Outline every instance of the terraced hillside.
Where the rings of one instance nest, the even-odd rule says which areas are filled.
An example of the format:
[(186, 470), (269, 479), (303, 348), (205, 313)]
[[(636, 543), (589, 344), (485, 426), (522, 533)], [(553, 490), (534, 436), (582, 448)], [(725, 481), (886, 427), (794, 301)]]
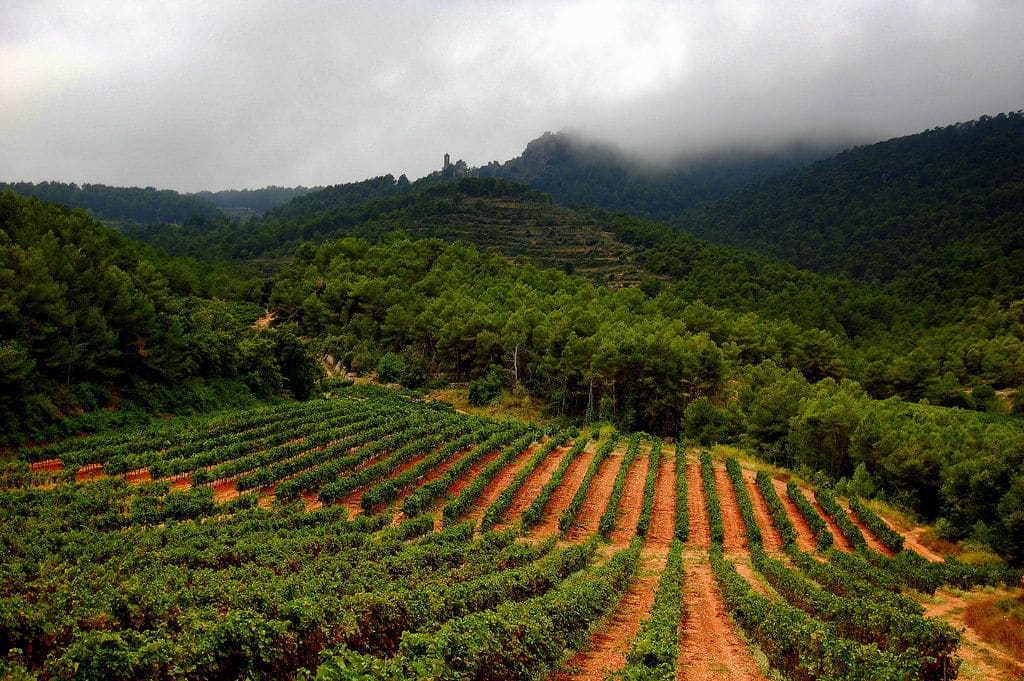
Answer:
[(25, 449), (5, 471), (0, 506), (3, 570), (0, 576), (0, 656), (4, 678), (315, 678), (602, 679), (620, 673), (631, 679), (761, 679), (777, 672), (785, 678), (898, 679), (1013, 678), (1024, 666), (962, 626), (957, 605), (982, 585), (1006, 594), (1021, 575), (928, 559), (903, 546), (903, 537), (858, 500), (838, 500), (823, 488), (813, 490), (642, 435), (551, 429), (473, 417), (388, 391), (354, 387), (342, 397), (156, 424), (149, 428)]

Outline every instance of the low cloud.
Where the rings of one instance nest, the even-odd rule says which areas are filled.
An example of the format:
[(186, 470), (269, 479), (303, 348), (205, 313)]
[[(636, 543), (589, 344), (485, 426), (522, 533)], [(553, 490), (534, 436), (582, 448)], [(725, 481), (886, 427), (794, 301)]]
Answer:
[(528, 141), (546, 130), (568, 130), (610, 142), (656, 160), (724, 147), (781, 145), (797, 140), (881, 139), (1024, 106), (1024, 4), (1016, 2), (636, 2), (400, 3), (354, 2), (121, 3), (80, 5), (39, 1), (6, 3), (0, 51), (0, 178), (144, 185), (190, 190), (266, 185), (331, 184), (392, 172), (417, 177), (437, 168), (445, 151), (474, 165), (517, 156)]

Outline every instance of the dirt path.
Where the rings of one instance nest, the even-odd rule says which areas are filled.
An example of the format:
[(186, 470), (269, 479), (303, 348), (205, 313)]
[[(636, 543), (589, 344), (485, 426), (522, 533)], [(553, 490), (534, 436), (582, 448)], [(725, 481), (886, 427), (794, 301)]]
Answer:
[(552, 495), (545, 509), (542, 520), (531, 532), (531, 536), (541, 539), (545, 539), (559, 533), (558, 522), (560, 516), (571, 502), (596, 454), (594, 447), (590, 446), (573, 461), (566, 471), (561, 483)]
[(735, 492), (727, 472), (723, 466), (715, 465), (714, 470), (715, 482), (720, 504), (724, 533), (723, 549), (726, 554), (746, 551), (746, 538), (745, 525), (737, 503)]
[[(942, 562), (944, 557), (926, 546), (921, 541), (920, 536), (925, 532), (925, 528), (918, 526), (909, 531), (901, 529), (897, 529), (904, 538), (904, 545), (906, 549), (910, 549), (915, 551), (931, 562)], [(889, 522), (890, 527), (895, 527), (893, 523)]]
[(648, 549), (667, 555), (668, 549), (674, 538), (676, 511), (676, 468), (674, 455), (667, 455), (663, 452), (660, 462), (656, 481), (654, 502), (651, 522), (646, 540)]
[(762, 494), (756, 483), (756, 472), (749, 470), (743, 469), (744, 482), (753, 507), (754, 515), (762, 535), (762, 545), (767, 553), (781, 553), (784, 548), (782, 537), (772, 522), (769, 510)]
[(700, 464), (687, 458), (685, 474), (687, 481), (688, 500), (687, 500), (690, 525), (689, 537), (687, 542), (688, 546), (706, 551), (710, 549), (710, 528), (706, 501), (700, 469)]
[(931, 600), (923, 603), (926, 616), (940, 618), (963, 632), (958, 652), (962, 660), (961, 670), (958, 678), (970, 681), (985, 679), (1013, 681), (1024, 679), (1024, 661), (1018, 660), (984, 641), (965, 620), (964, 613), (970, 601), (969, 598), (946, 589), (938, 589)]
[(590, 639), (579, 652), (566, 663), (564, 670), (552, 676), (552, 681), (601, 681), (625, 666), (626, 656), (633, 640), (640, 628), (640, 622), (651, 612), (658, 581), (666, 563), (665, 556), (644, 552), (639, 569), (639, 573), (609, 618), (592, 634)]
[(813, 554), (816, 548), (816, 542), (811, 528), (788, 496), (785, 483), (777, 479), (773, 479), (772, 482), (786, 512), (797, 533), (797, 546), (801, 551)]
[(454, 481), (439, 502), (442, 506), (450, 500), (456, 497), (478, 476), (480, 472), (496, 458), (500, 455), (503, 449), (499, 447), (490, 452), (479, 461), (472, 466)]
[(478, 530), (486, 509), (492, 504), (509, 485), (515, 477), (526, 465), (541, 445), (535, 443), (527, 447), (515, 460), (496, 475), (488, 484), (468, 515), (467, 519), (472, 520)]
[(628, 472), (619, 505), (615, 528), (608, 534), (613, 546), (622, 547), (627, 546), (636, 533), (637, 524), (642, 511), (645, 484), (650, 462), (650, 445), (643, 445)]
[(711, 570), (708, 556), (704, 553), (695, 556), (692, 552), (684, 561), (683, 618), (680, 631), (680, 652), (676, 678), (685, 681), (764, 680), (746, 645), (736, 632), (733, 624), (726, 612), (724, 602), (719, 592)]
[(502, 529), (519, 521), (523, 512), (528, 508), (539, 494), (544, 485), (550, 480), (565, 454), (569, 451), (569, 447), (555, 447), (548, 455), (527, 477), (523, 484), (514, 496), (512, 503), (502, 518), (501, 522), (495, 524), (494, 529)]
[(851, 510), (848, 503), (837, 500), (840, 506), (847, 514), (851, 521), (861, 532), (864, 537), (868, 547), (889, 557), (894, 556), (893, 552), (884, 545), (856, 515)]
[(614, 481), (625, 455), (622, 451), (613, 451), (601, 464), (597, 474), (592, 481), (581, 509), (569, 530), (566, 537), (569, 542), (579, 542), (597, 531), (600, 518), (610, 498), (614, 485)]

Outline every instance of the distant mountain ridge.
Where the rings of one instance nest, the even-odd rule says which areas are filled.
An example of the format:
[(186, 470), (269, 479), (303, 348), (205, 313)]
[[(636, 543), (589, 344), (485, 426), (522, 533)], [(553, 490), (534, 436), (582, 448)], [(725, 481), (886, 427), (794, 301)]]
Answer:
[(684, 210), (701, 202), (721, 197), (744, 185), (831, 155), (840, 149), (840, 145), (828, 146), (805, 144), (773, 151), (725, 151), (654, 167), (629, 156), (627, 152), (609, 144), (580, 138), (570, 134), (548, 132), (528, 144), (522, 155), (503, 163), (493, 162), (476, 170), (478, 176), (503, 178), (528, 185), (551, 195), (555, 201), (568, 205), (582, 205), (626, 212), (638, 217), (663, 221), (672, 221)]
[(925, 295), (966, 282), (971, 273), (1024, 247), (1024, 112), (1006, 113), (854, 148), (801, 169), (778, 175), (683, 213), (675, 224), (692, 235), (785, 259), (800, 268), (872, 280), (912, 279)]

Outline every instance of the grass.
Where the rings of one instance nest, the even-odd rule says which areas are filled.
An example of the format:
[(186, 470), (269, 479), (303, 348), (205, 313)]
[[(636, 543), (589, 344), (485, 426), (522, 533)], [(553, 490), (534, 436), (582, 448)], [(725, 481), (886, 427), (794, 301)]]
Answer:
[(1015, 659), (1024, 660), (1024, 593), (1013, 596), (995, 595), (970, 603), (965, 609), (964, 620), (985, 641), (998, 647)]

